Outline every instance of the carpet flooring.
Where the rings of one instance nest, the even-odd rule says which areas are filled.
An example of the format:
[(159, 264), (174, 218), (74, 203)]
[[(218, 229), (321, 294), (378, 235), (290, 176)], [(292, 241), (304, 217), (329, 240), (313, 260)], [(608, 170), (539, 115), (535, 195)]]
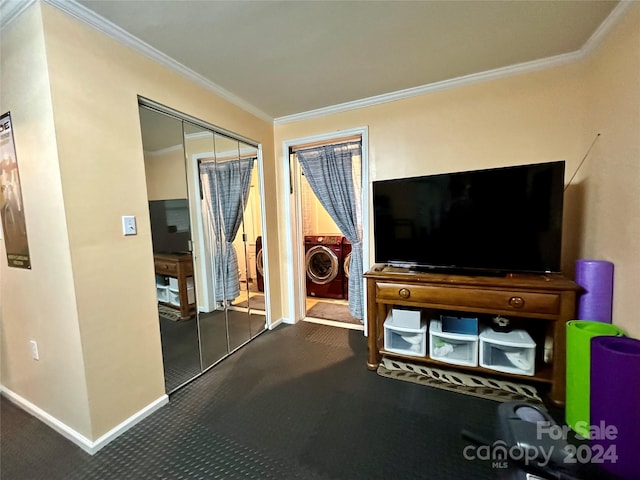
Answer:
[(215, 311), (207, 314), (201, 313), (197, 319), (195, 317), (188, 320), (174, 321), (169, 320), (162, 316), (159, 317), (161, 333), (166, 392), (171, 392), (197, 376), (209, 367), (223, 358), (243, 344), (264, 331), (266, 319), (264, 315), (229, 309), (226, 313), (222, 311)]
[(196, 320), (172, 321), (161, 315), (159, 317), (161, 337), (166, 391), (170, 392), (199, 374), (202, 370), (200, 361), (198, 331)]
[(462, 449), (470, 443), (461, 436), (462, 429), (468, 429), (482, 436), (492, 436), (496, 425), (497, 402), (382, 377), (366, 369), (366, 340), (359, 331), (301, 322), (264, 333), (205, 373), (170, 396), (170, 403), (136, 425), (91, 456), (2, 397), (1, 403), (0, 442), (0, 475), (3, 480), (34, 480), (261, 479), (329, 480), (333, 479), (468, 480), (495, 479), (497, 473), (488, 461), (465, 460)]

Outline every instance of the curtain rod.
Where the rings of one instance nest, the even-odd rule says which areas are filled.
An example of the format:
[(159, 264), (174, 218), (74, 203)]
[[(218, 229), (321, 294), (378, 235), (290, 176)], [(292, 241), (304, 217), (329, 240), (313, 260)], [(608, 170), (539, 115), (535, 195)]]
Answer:
[(351, 142), (357, 141), (361, 142), (362, 138), (361, 135), (352, 135), (352, 136), (322, 141), (313, 142), (304, 144), (296, 145), (290, 147), (290, 153), (294, 153), (299, 150), (302, 150), (316, 147), (334, 145)]

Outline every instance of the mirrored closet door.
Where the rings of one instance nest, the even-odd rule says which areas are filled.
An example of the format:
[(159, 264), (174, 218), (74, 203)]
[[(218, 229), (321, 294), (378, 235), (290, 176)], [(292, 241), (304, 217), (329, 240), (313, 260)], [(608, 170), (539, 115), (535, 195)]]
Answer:
[[(167, 304), (159, 295), (158, 301), (167, 392), (172, 391), (206, 370), (265, 330), (266, 318), (263, 269), (257, 267), (257, 254), (261, 247), (262, 223), (259, 172), (259, 149), (254, 146), (196, 123), (141, 106), (140, 110), (153, 237), (170, 236), (180, 233), (187, 233), (186, 251), (172, 250), (167, 246), (154, 243), (157, 290), (161, 291), (166, 281), (168, 294), (174, 293)], [(189, 295), (185, 302), (191, 302), (189, 311), (171, 320), (166, 311), (173, 306), (171, 300), (178, 301), (178, 312), (185, 307), (172, 289), (179, 281), (170, 274), (159, 276), (157, 259), (172, 255), (182, 255), (190, 274), (183, 283)], [(165, 202), (179, 200), (187, 220), (188, 233), (171, 218), (166, 225), (153, 217), (151, 203), (157, 199)], [(155, 134), (167, 144), (177, 141), (174, 145), (154, 145), (150, 143)]]

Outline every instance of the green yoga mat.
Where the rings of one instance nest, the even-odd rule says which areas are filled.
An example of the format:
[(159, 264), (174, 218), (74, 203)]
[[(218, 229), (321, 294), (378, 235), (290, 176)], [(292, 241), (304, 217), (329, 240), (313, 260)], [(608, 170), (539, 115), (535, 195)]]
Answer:
[(566, 349), (566, 394), (565, 417), (566, 423), (576, 432), (585, 438), (589, 438), (590, 414), (590, 373), (591, 351), (591, 338), (598, 336), (624, 336), (624, 332), (611, 324), (593, 321), (573, 320), (567, 322)]

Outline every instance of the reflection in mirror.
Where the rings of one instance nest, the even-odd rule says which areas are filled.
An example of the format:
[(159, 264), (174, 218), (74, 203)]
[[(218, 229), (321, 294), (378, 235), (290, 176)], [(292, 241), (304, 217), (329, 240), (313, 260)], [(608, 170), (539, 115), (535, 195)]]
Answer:
[(140, 113), (141, 126), (154, 258), (157, 297), (166, 391), (171, 392), (198, 375), (202, 370), (200, 361), (197, 322), (193, 315), (194, 301), (192, 260), (190, 250), (191, 231), (190, 227), (187, 183), (185, 175), (182, 124), (180, 120), (141, 106)]
[[(264, 282), (258, 282), (258, 265), (257, 260), (258, 249), (262, 245), (262, 231), (261, 192), (260, 191), (258, 162), (254, 161), (251, 170), (250, 186), (244, 212), (244, 232), (246, 259), (246, 278), (245, 287), (248, 294), (248, 309), (250, 324), (250, 334), (252, 338), (263, 331), (266, 326)], [(240, 158), (253, 158), (258, 159), (258, 148), (240, 142)], [(262, 264), (259, 270), (263, 270)]]
[(222, 292), (227, 312), (227, 323), (229, 346), (230, 352), (250, 340), (250, 330), (247, 309), (248, 292), (244, 289), (242, 280), (246, 278), (243, 268), (246, 264), (243, 230), (244, 211), (249, 191), (251, 169), (254, 159), (240, 159), (238, 141), (216, 133), (214, 137), (215, 151), (215, 162), (211, 163), (201, 164), (201, 171), (205, 172), (209, 182), (215, 184), (217, 198), (212, 199), (215, 222), (220, 225), (221, 249), (221, 261), (224, 280)]
[(195, 263), (198, 305), (197, 312), (200, 337), (202, 363), (204, 370), (227, 355), (229, 351), (225, 294), (226, 278), (222, 254), (224, 246), (222, 227), (217, 209), (218, 188), (214, 178), (208, 174), (209, 170), (215, 171), (216, 164), (214, 134), (210, 131), (188, 122), (184, 122), (184, 140), (190, 191), (195, 216), (193, 224), (197, 226), (193, 244), (197, 259)]
[(266, 282), (262, 261), (262, 219), (258, 160), (260, 150), (204, 125), (197, 120), (189, 121), (177, 112), (161, 113), (161, 107), (144, 101), (140, 111), (156, 275), (156, 283), (166, 388), (169, 393), (196, 377), (266, 329), (266, 319), (264, 293)]

